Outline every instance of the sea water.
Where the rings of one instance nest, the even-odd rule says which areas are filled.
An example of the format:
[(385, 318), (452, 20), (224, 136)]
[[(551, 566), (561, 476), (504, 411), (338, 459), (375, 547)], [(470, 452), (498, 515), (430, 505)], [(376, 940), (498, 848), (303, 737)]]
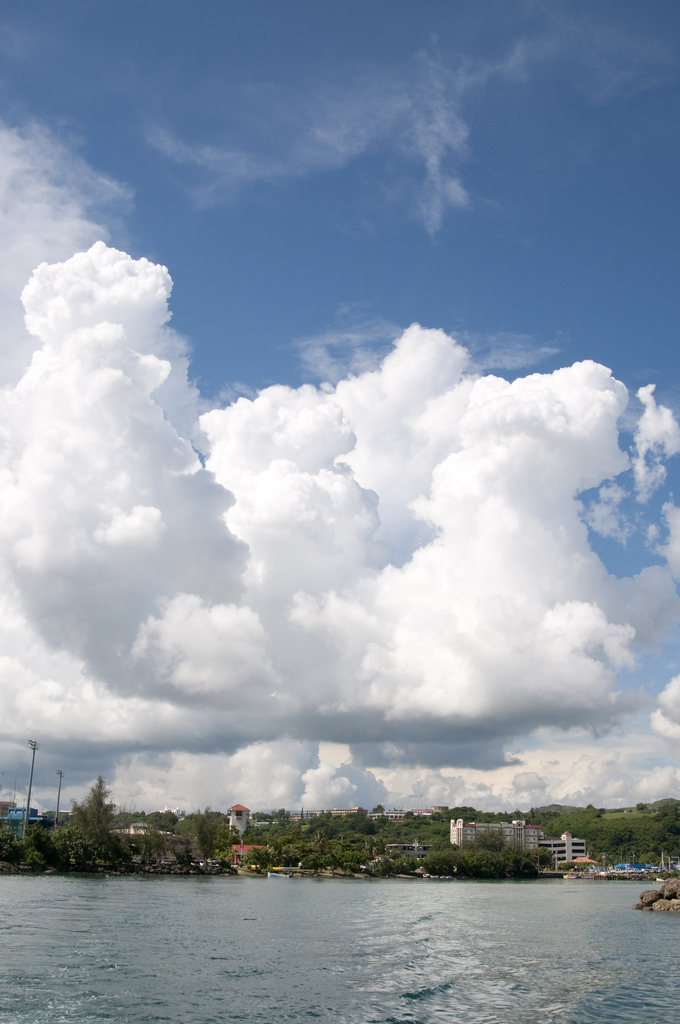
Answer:
[(268, 1024), (317, 1020), (350, 1024), (504, 1024), (677, 1023), (680, 1017), (679, 980), (680, 915), (630, 910), (643, 886), (639, 883), (562, 881), (492, 882), (417, 880), (272, 879), (264, 877), (0, 876), (0, 1020), (5, 1024), (44, 1024), (92, 1022), (206, 1024), (237, 1021)]

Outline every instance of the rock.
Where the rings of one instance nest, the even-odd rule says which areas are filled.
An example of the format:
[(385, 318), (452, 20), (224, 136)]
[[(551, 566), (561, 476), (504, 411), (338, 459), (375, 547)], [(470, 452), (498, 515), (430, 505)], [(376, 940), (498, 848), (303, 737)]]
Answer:
[(646, 890), (641, 893), (639, 903), (635, 904), (633, 909), (680, 912), (680, 878), (673, 878), (663, 882), (659, 890)]

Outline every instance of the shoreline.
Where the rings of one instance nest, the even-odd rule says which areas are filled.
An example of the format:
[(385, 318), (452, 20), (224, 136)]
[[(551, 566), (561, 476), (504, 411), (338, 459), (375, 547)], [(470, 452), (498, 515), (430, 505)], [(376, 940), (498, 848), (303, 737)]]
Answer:
[[(0, 861), (0, 875), (43, 876), (58, 876), (79, 875), (83, 876), (210, 877), (231, 877), (268, 878), (267, 872), (214, 865), (198, 866), (162, 865), (123, 865), (111, 866), (97, 865), (80, 867), (51, 865), (44, 868), (26, 864), (16, 864)], [(464, 876), (433, 876), (425, 874), (393, 874), (384, 876), (362, 872), (322, 871), (293, 868), (286, 868), (276, 873), (286, 877), (294, 878), (382, 880), (393, 879), (413, 881), (477, 882), (481, 881), (498, 882), (530, 882), (550, 880), (591, 881), (651, 881), (636, 875), (617, 875), (595, 876), (591, 879), (566, 879), (562, 872), (543, 872), (532, 877), (510, 877), (491, 878)], [(658, 876), (654, 876), (653, 881), (659, 881)]]

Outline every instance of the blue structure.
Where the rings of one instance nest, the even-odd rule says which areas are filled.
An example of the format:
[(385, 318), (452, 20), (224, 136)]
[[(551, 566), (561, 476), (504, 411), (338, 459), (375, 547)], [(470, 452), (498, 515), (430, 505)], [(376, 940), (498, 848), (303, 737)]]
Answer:
[[(14, 807), (8, 809), (7, 821), (10, 831), (18, 837), (22, 835), (25, 811), (25, 807)], [(37, 809), (30, 807), (29, 812), (27, 826), (36, 824), (40, 824), (47, 829), (51, 829), (53, 825), (52, 820), (44, 817), (38, 813)]]

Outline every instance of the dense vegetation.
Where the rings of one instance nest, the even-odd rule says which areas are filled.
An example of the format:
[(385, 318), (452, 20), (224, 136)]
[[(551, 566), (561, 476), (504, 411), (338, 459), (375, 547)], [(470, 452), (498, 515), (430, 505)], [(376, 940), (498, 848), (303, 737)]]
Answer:
[[(467, 877), (523, 877), (536, 874), (535, 856), (509, 849), (495, 836), (483, 836), (463, 851), (452, 847), (449, 838), (449, 820), (452, 815), (463, 816), (463, 812), (475, 812), (470, 808), (457, 808), (444, 814), (436, 813), (426, 819), (410, 815), (401, 821), (392, 821), (381, 817), (374, 821), (362, 814), (334, 817), (328, 814), (300, 822), (293, 822), (283, 810), (271, 816), (259, 815), (244, 833), (244, 843), (264, 847), (252, 850), (244, 856), (245, 863), (257, 864), (262, 868), (276, 865), (314, 870), (329, 868), (356, 871), (363, 866), (380, 875), (412, 873), (419, 868), (431, 874)], [(390, 850), (390, 844), (411, 845), (415, 843), (432, 847), (425, 858), (401, 857), (399, 851)]]
[(23, 838), (18, 838), (8, 828), (0, 829), (0, 861), (26, 864), (35, 868), (55, 866), (83, 870), (96, 866), (107, 866), (161, 857), (170, 849), (179, 863), (190, 863), (194, 854), (198, 856), (202, 847), (207, 850), (206, 856), (212, 856), (216, 839), (222, 838), (230, 850), (233, 834), (228, 825), (219, 832), (225, 816), (219, 816), (218, 828), (213, 828), (213, 817), (209, 808), (194, 815), (194, 831), (184, 836), (172, 836), (159, 828), (159, 824), (173, 826), (178, 822), (174, 815), (146, 816), (144, 833), (130, 836), (123, 831), (130, 823), (131, 815), (119, 811), (110, 800), (110, 792), (100, 775), (82, 804), (74, 803), (72, 811), (64, 816), (66, 822), (59, 829), (47, 831), (41, 824), (31, 824)]
[(110, 793), (100, 775), (82, 804), (75, 803), (65, 826), (53, 831), (46, 831), (41, 824), (30, 825), (22, 839), (17, 838), (7, 829), (0, 831), (0, 859), (12, 863), (22, 862), (34, 867), (57, 865), (68, 865), (78, 869), (96, 863), (112, 863), (129, 859), (133, 855), (131, 849), (114, 829), (115, 821), (115, 805), (109, 801)]
[(638, 804), (634, 811), (610, 811), (590, 805), (585, 808), (545, 808), (533, 810), (525, 816), (527, 822), (540, 825), (546, 835), (557, 836), (568, 830), (577, 836), (586, 840), (591, 854), (596, 860), (606, 856), (608, 864), (618, 860), (657, 862), (663, 852), (674, 857), (680, 855), (680, 801), (668, 799), (650, 805)]
[[(607, 863), (624, 860), (658, 861), (662, 853), (680, 856), (680, 801), (669, 799), (648, 805), (640, 804), (628, 811), (610, 811), (590, 805), (585, 808), (553, 806), (533, 809), (528, 813), (517, 810), (494, 813), (481, 812), (470, 806), (460, 806), (425, 818), (408, 815), (398, 822), (382, 818), (372, 821), (362, 814), (335, 818), (325, 815), (302, 822), (293, 822), (282, 810), (273, 815), (257, 815), (244, 836), (245, 843), (265, 843), (277, 854), (287, 845), (306, 851), (314, 836), (320, 836), (345, 848), (360, 851), (384, 847), (396, 843), (412, 843), (416, 837), (419, 843), (433, 848), (425, 865), (435, 873), (449, 873), (445, 864), (455, 865), (455, 856), (449, 842), (449, 821), (460, 817), (468, 821), (505, 821), (519, 818), (541, 827), (546, 836), (558, 837), (566, 831), (586, 840), (589, 855), (596, 859), (606, 858)], [(465, 867), (459, 865), (458, 874), (464, 873)], [(435, 858), (442, 867), (436, 871)], [(547, 850), (541, 859), (547, 861)]]
[[(568, 830), (587, 841), (589, 854), (596, 859), (658, 861), (662, 851), (673, 856), (680, 855), (680, 801), (670, 799), (624, 811), (552, 805), (523, 814), (518, 811), (487, 813), (465, 805), (426, 817), (409, 814), (398, 822), (382, 817), (372, 820), (362, 813), (335, 818), (329, 814), (294, 822), (286, 811), (254, 815), (242, 839), (245, 845), (259, 847), (246, 853), (243, 861), (264, 869), (273, 866), (302, 867), (309, 870), (334, 869), (357, 871), (363, 866), (378, 874), (411, 873), (419, 867), (431, 874), (479, 877), (521, 877), (535, 873), (536, 857), (504, 847), (495, 836), (480, 836), (475, 843), (460, 850), (449, 845), (449, 821), (460, 817), (470, 821), (500, 821), (523, 817), (528, 823), (540, 825), (546, 835), (557, 836)], [(179, 820), (170, 812), (128, 812), (117, 809), (101, 776), (81, 804), (75, 804), (62, 828), (48, 832), (39, 825), (31, 825), (23, 839), (17, 839), (7, 830), (0, 830), (0, 860), (26, 863), (36, 867), (57, 865), (81, 868), (168, 856), (186, 866), (196, 859), (214, 859), (224, 865), (230, 863), (232, 846), (241, 837), (229, 826), (227, 816), (207, 807)], [(431, 848), (425, 859), (403, 858), (389, 845), (414, 843)], [(145, 828), (133, 836), (121, 831), (136, 823)], [(543, 849), (539, 858), (546, 867), (550, 864), (550, 853)]]

